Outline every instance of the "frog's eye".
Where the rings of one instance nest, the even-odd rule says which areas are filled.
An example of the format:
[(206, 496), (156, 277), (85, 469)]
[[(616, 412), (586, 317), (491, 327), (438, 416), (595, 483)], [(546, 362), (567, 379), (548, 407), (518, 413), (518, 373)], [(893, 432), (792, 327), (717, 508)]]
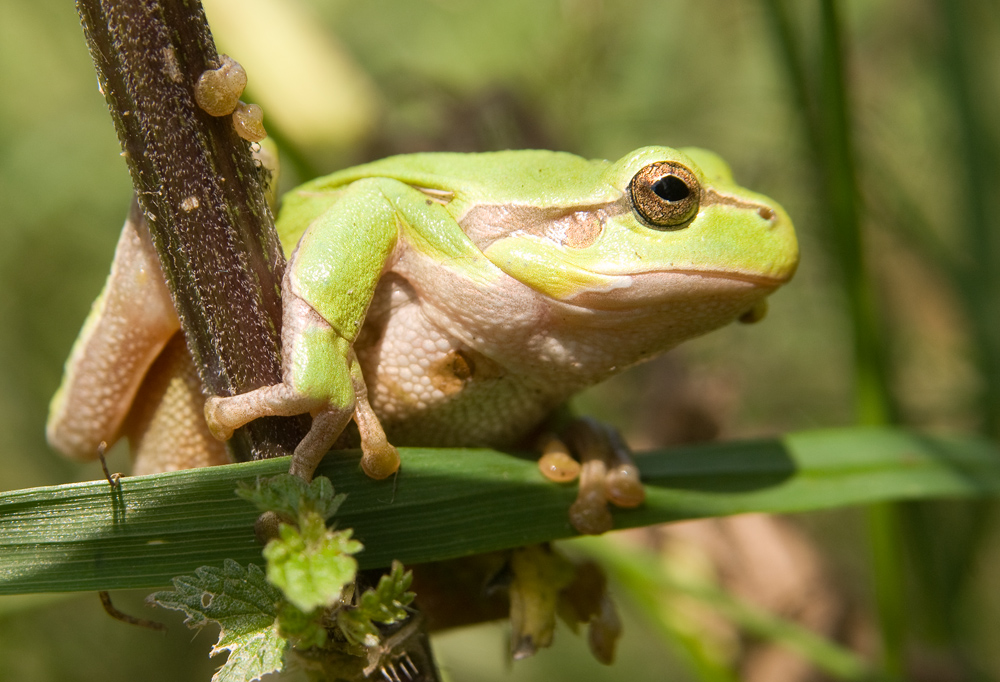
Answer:
[(693, 172), (682, 164), (672, 161), (653, 163), (644, 167), (632, 178), (629, 187), (631, 201), (634, 210), (646, 224), (654, 229), (665, 230), (674, 230), (683, 228), (694, 218), (698, 210), (701, 192), (700, 184)]

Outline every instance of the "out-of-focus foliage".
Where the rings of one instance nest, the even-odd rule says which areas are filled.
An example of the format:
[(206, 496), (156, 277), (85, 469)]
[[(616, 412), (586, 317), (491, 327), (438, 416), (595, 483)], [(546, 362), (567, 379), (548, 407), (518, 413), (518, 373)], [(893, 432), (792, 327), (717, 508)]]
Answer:
[[(782, 201), (795, 221), (802, 244), (802, 265), (793, 283), (774, 296), (768, 318), (760, 325), (730, 327), (584, 395), (577, 403), (583, 409), (623, 427), (637, 448), (721, 435), (725, 438), (850, 423), (852, 345), (843, 297), (820, 228), (815, 172), (763, 3), (744, 0), (296, 0), (294, 13), (327, 43), (321, 54), (341, 56), (366, 119), (332, 131), (317, 148), (285, 148), (286, 187), (316, 173), (395, 152), (542, 147), (611, 159), (643, 144), (696, 145), (716, 150), (733, 165), (740, 182)], [(58, 384), (63, 360), (104, 278), (131, 193), (124, 162), (71, 4), (61, 0), (0, 0), (0, 434), (4, 437), (1, 489), (19, 488), (99, 477), (99, 467), (65, 462), (44, 445), (46, 403)], [(975, 360), (970, 309), (940, 263), (916, 246), (923, 238), (962, 263), (978, 246), (967, 241), (968, 189), (985, 178), (962, 153), (968, 123), (956, 105), (948, 21), (934, 0), (851, 0), (840, 4), (847, 47), (847, 81), (865, 206), (867, 248), (890, 344), (890, 372), (904, 422), (924, 429), (975, 429), (985, 421), (976, 408), (985, 384)], [(94, 597), (82, 596), (30, 608), (38, 600), (0, 598), (0, 680), (209, 679), (210, 634), (191, 645), (177, 619), (167, 639), (109, 620)], [(558, 632), (556, 649), (504, 672), (502, 630), (482, 628), (439, 637), (444, 664), (456, 679), (685, 679), (663, 642), (630, 619), (616, 668), (597, 671), (582, 661), (581, 640)], [(1000, 557), (1000, 542), (984, 542), (985, 550), (965, 569), (965, 599), (979, 607), (963, 617), (969, 654), (978, 667), (1000, 675), (1000, 658), (986, 649), (1000, 635), (996, 575), (985, 569)], [(974, 68), (979, 122), (998, 121), (1000, 10), (994, 1), (965, 0), (964, 44)], [(833, 572), (865, 609), (868, 578), (863, 533), (856, 512), (843, 511), (803, 519), (826, 546)], [(789, 2), (798, 39), (808, 49), (815, 42), (819, 2)], [(226, 34), (221, 20), (217, 38), (234, 58), (251, 62), (250, 49), (265, 53), (276, 45), (265, 32), (256, 43)], [(919, 626), (911, 644), (913, 660), (934, 659), (934, 628)], [(997, 126), (977, 128), (985, 159), (996, 159)], [(119, 608), (142, 613), (139, 597), (121, 596)], [(289, 117), (276, 136), (303, 140)], [(266, 101), (251, 70), (249, 94)], [(127, 469), (120, 449), (111, 456), (112, 467)], [(328, 74), (321, 62), (301, 66)]]

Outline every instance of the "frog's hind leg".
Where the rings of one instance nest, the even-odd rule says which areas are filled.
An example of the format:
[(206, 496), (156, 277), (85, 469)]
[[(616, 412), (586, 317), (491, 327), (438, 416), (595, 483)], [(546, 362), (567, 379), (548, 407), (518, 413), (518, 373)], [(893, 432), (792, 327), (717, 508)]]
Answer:
[[(236, 429), (258, 418), (268, 416), (291, 416), (308, 413), (314, 418), (310, 430), (294, 451), (292, 473), (308, 480), (318, 464), (349, 421), (354, 410), (354, 393), (350, 373), (350, 360), (353, 356), (349, 343), (339, 337), (325, 320), (290, 289), (287, 268), (282, 284), (283, 315), (282, 322), (282, 383), (264, 386), (248, 392), (231, 396), (210, 396), (204, 404), (204, 417), (210, 431), (218, 440), (228, 440)], [(301, 378), (298, 368), (305, 363), (304, 358), (321, 365), (322, 370), (309, 375), (317, 378), (317, 386)]]
[(134, 201), (119, 240), (110, 275), (100, 296), (94, 304), (67, 362), (61, 387), (52, 400), (47, 427), (47, 440), (56, 449), (74, 458), (96, 459), (101, 442), (111, 445), (122, 435), (122, 426), (146, 372), (171, 338), (179, 329), (179, 323), (156, 256), (148, 237), (141, 229), (142, 213)]
[(387, 478), (399, 469), (400, 461), (398, 450), (389, 443), (383, 428), (368, 399), (367, 385), (362, 374), (360, 363), (352, 350), (352, 362), (351, 369), (352, 381), (355, 392), (355, 407), (354, 418), (359, 430), (363, 455), (361, 463), (362, 468), (369, 477), (378, 480)]

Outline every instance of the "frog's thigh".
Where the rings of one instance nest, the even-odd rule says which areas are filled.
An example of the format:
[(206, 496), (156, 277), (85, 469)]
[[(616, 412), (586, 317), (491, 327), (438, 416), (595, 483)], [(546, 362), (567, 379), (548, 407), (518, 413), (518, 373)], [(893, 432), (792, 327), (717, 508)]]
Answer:
[(100, 442), (112, 443), (119, 438), (122, 425), (146, 372), (168, 341), (180, 328), (153, 246), (140, 236), (138, 223), (143, 218), (134, 203), (119, 239), (110, 275), (100, 296), (94, 304), (67, 362), (62, 383), (51, 404), (47, 428), (47, 439), (54, 448), (73, 457), (94, 459)]
[(123, 427), (123, 431), (128, 438), (133, 461), (133, 474), (138, 475), (228, 463), (229, 459), (225, 445), (211, 436), (203, 417), (204, 396), (201, 382), (182, 333), (177, 332), (166, 346), (147, 373)]

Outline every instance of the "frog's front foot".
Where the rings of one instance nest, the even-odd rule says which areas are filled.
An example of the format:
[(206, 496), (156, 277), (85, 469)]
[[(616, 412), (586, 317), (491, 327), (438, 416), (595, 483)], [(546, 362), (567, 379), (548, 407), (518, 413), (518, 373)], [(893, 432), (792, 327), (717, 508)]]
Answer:
[(310, 398), (283, 383), (260, 388), (233, 396), (210, 396), (205, 402), (204, 413), (207, 426), (214, 437), (220, 440), (228, 440), (236, 429), (258, 418), (268, 416), (292, 416), (305, 413), (313, 413), (313, 422), (309, 431), (294, 451), (290, 472), (308, 481), (324, 455), (349, 421), (353, 406), (336, 408), (324, 401)]
[[(630, 450), (616, 430), (595, 420), (584, 418), (573, 422), (565, 432), (562, 440), (552, 439), (545, 445), (543, 454), (539, 461), (539, 469), (550, 481), (565, 482), (579, 478), (579, 493), (569, 512), (570, 522), (581, 534), (599, 534), (610, 530), (614, 524), (607, 503), (623, 508), (638, 507), (646, 498), (637, 467), (632, 460)], [(575, 452), (580, 461), (570, 458), (569, 451)]]
[(400, 461), (397, 449), (389, 443), (379, 421), (368, 402), (367, 391), (359, 369), (352, 371), (351, 382), (354, 395), (345, 405), (312, 398), (283, 383), (264, 387), (239, 395), (226, 397), (212, 396), (207, 399), (204, 408), (206, 422), (213, 436), (221, 440), (228, 440), (236, 429), (253, 420), (265, 416), (290, 416), (306, 413), (312, 414), (313, 419), (310, 430), (294, 450), (289, 472), (308, 481), (327, 452), (353, 417), (358, 425), (363, 453), (361, 465), (367, 475), (376, 479), (384, 479), (398, 471)]

